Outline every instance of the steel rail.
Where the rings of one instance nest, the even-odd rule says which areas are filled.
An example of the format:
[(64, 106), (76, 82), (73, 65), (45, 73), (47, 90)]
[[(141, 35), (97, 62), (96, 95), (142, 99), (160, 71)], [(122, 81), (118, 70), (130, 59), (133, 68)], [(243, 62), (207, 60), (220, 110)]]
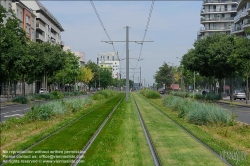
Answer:
[[(27, 148), (26, 149), (21, 151), (15, 155), (1, 163), (0, 166), (1, 166), (8, 163), (12, 160), (16, 158), (21, 155), (27, 151), (40, 143), (45, 140), (49, 138), (60, 131), (64, 129), (73, 123), (89, 114), (90, 113), (99, 108), (101, 105), (97, 107), (96, 107), (77, 118), (71, 121), (60, 128), (51, 133), (40, 140), (31, 146)], [(106, 103), (106, 102), (102, 104), (102, 105)]]
[(229, 166), (232, 166), (232, 164), (228, 162), (228, 161), (223, 158), (216, 152), (203, 142), (200, 140), (194, 135), (187, 130), (172, 119), (165, 113), (161, 110), (158, 108), (153, 104), (143, 97), (142, 98), (154, 107), (162, 114), (171, 121), (175, 124), (190, 136), (202, 145), (211, 152), (222, 161)]
[(78, 165), (78, 164), (84, 156), (84, 155), (90, 147), (98, 135), (101, 131), (102, 129), (105, 125), (112, 115), (113, 113), (124, 98), (124, 96), (123, 96), (116, 106), (113, 109), (106, 118), (103, 122), (99, 127), (95, 133), (88, 142), (85, 147), (81, 150), (79, 154), (76, 158), (72, 163), (71, 166), (75, 166)]
[(154, 161), (155, 166), (160, 166), (162, 165), (160, 159), (156, 150), (154, 146), (153, 142), (147, 129), (145, 124), (144, 119), (143, 119), (138, 106), (135, 99), (133, 95), (132, 94), (134, 102), (138, 113), (138, 115), (140, 119), (141, 124), (146, 138), (147, 142), (149, 146), (152, 157)]

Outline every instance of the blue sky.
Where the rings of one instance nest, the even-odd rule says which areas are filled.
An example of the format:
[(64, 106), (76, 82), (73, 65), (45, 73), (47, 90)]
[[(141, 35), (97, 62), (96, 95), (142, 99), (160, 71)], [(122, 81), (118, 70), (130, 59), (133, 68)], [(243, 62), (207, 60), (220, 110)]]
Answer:
[[(141, 66), (142, 72), (142, 79), (148, 84), (152, 85), (154, 82), (153, 76), (159, 68), (165, 62), (170, 62), (175, 65), (179, 65), (179, 61), (176, 57), (181, 58), (193, 45), (194, 41), (197, 37), (197, 32), (202, 25), (200, 23), (200, 10), (202, 6), (202, 1), (155, 1), (154, 6), (145, 40), (152, 40), (155, 42), (144, 43), (141, 56), (144, 60), (138, 62), (137, 69)], [(89, 1), (40, 1), (59, 21), (65, 30), (62, 34), (62, 39), (65, 43), (65, 45), (70, 46), (72, 51), (80, 51), (86, 53), (86, 60), (96, 61), (98, 53), (113, 51), (112, 45), (100, 41), (108, 39)], [(141, 41), (143, 38), (152, 1), (124, 1), (120, 2), (110, 1), (93, 1), (101, 19), (112, 41), (113, 40), (125, 40), (126, 35), (125, 26), (131, 27), (129, 36), (130, 40), (134, 40)], [(130, 42), (129, 48), (130, 52), (130, 58), (134, 58), (139, 58), (141, 45)], [(125, 47), (125, 42), (123, 43), (114, 43), (115, 48), (118, 52), (120, 58), (125, 58), (126, 54), (124, 49)], [(133, 79), (133, 73), (136, 82), (138, 83), (139, 69), (130, 70), (130, 79)], [(138, 61), (133, 59), (130, 59), (130, 68), (135, 67)], [(122, 77), (125, 78), (126, 74), (124, 69), (122, 69)], [(125, 68), (125, 59), (121, 63), (121, 67)]]

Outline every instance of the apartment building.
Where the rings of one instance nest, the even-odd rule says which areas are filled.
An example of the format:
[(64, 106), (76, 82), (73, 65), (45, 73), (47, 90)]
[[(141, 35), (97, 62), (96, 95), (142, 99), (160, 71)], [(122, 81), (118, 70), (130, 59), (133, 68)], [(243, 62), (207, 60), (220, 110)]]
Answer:
[(57, 44), (59, 44), (62, 46), (64, 45), (63, 41), (61, 39), (61, 32), (65, 31), (64, 30), (60, 23), (38, 0), (26, 1), (28, 0), (22, 0), (23, 3), (27, 6), (32, 9), (34, 14), (37, 15), (35, 25), (36, 23), (36, 41), (39, 42), (49, 42)]
[(79, 66), (82, 67), (84, 66), (86, 61), (85, 54), (84, 52), (71, 52), (74, 53), (76, 57), (79, 57)]
[[(234, 22), (231, 27), (231, 34), (234, 34), (238, 36), (246, 36), (246, 33), (245, 35), (244, 30), (250, 27), (250, 2), (247, 0), (239, 0), (238, 3), (237, 10), (237, 14), (235, 18), (234, 17)], [(247, 37), (249, 37), (248, 35)]]
[(105, 53), (100, 53), (98, 54), (97, 63), (101, 68), (105, 68), (110, 70), (112, 73), (112, 77), (115, 78), (121, 79), (119, 78), (120, 70), (120, 63), (118, 55), (118, 52), (107, 52)]
[(235, 17), (237, 12), (236, 10), (238, 2), (237, 0), (203, 0), (203, 2), (200, 15), (201, 15), (200, 22), (203, 26), (198, 32), (197, 36), (197, 40), (202, 39), (207, 35), (211, 35), (215, 33), (219, 33), (223, 32), (227, 34), (230, 34), (231, 30), (231, 25), (234, 21), (234, 17)]
[(12, 0), (12, 9), (16, 15), (17, 18), (22, 22), (20, 26), (24, 29), (28, 38), (32, 41), (36, 41), (36, 26), (35, 24), (36, 20), (36, 16), (33, 12), (32, 9), (29, 8), (25, 5), (19, 0)]

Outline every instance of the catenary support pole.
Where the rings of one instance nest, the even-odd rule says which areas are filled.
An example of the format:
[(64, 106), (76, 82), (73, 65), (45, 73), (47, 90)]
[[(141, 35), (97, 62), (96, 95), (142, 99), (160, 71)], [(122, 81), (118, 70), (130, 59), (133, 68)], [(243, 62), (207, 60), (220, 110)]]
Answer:
[(126, 26), (126, 100), (128, 103), (129, 95), (129, 28), (130, 27)]

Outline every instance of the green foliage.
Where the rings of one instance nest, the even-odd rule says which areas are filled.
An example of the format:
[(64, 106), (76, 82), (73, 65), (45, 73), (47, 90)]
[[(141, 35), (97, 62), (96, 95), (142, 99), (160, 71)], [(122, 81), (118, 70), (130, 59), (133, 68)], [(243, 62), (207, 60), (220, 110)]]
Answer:
[(234, 121), (234, 118), (230, 112), (218, 106), (208, 103), (203, 103), (192, 100), (192, 99), (177, 97), (170, 95), (163, 99), (163, 102), (166, 107), (170, 108), (174, 111), (177, 111), (179, 117), (184, 118), (189, 122), (194, 124), (201, 125), (218, 125), (225, 124), (229, 125), (233, 123), (231, 122)]
[(174, 83), (174, 73), (172, 69), (172, 67), (168, 66), (164, 61), (164, 63), (159, 69), (154, 76), (155, 82), (161, 85), (162, 85), (163, 82), (165, 85), (166, 86), (171, 84)]
[(28, 100), (26, 96), (19, 96), (15, 97), (13, 100), (12, 98), (12, 102), (15, 102), (23, 104), (27, 104), (28, 102)]
[(49, 94), (53, 96), (51, 97), (54, 99), (60, 99), (64, 97), (65, 96), (61, 93), (63, 92), (56, 91), (54, 91)]
[(161, 95), (156, 91), (147, 89), (140, 92), (146, 97), (152, 99), (156, 99), (161, 98)]
[(200, 100), (220, 100), (220, 98), (219, 94), (217, 94), (209, 93), (204, 95), (199, 93), (180, 92), (173, 91), (169, 93), (172, 95), (177, 96), (184, 98), (188, 97)]
[(99, 91), (98, 92), (90, 97), (94, 100), (98, 100), (106, 98), (108, 98), (115, 95), (116, 94), (118, 93), (116, 91), (108, 90), (109, 89), (105, 90)]

